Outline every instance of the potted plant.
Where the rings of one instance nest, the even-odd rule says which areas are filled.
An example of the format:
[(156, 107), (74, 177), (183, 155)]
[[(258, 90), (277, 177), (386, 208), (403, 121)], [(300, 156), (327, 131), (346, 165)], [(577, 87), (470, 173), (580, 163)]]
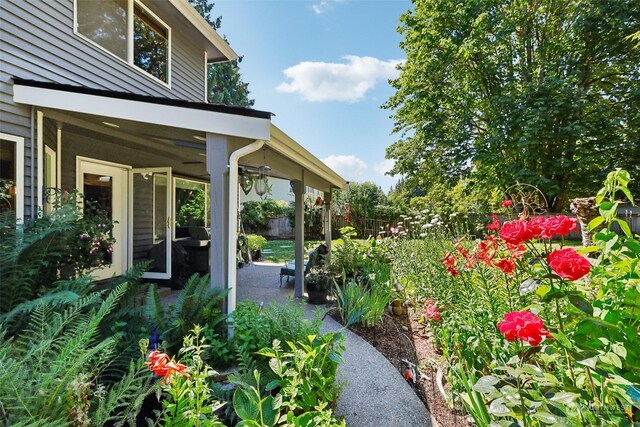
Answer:
[(247, 242), (249, 249), (251, 252), (251, 256), (252, 260), (257, 260), (261, 258), (261, 251), (267, 243), (267, 239), (262, 236), (253, 234), (249, 234), (247, 237)]
[(331, 284), (331, 277), (323, 268), (313, 267), (305, 277), (305, 284), (308, 295), (308, 302), (311, 304), (326, 304), (328, 294)]

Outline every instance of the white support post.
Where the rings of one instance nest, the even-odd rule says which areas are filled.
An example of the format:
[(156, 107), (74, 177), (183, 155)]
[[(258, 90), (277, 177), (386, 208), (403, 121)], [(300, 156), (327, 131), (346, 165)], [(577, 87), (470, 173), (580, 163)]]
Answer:
[(324, 217), (325, 219), (324, 224), (325, 244), (328, 250), (328, 257), (330, 257), (331, 253), (332, 230), (331, 213), (332, 189), (330, 189), (328, 193), (325, 193), (324, 202)]
[(210, 273), (211, 287), (219, 287), (224, 290), (228, 285), (227, 267), (228, 217), (228, 188), (227, 184), (228, 178), (227, 170), (228, 148), (227, 138), (221, 135), (207, 133), (206, 140), (206, 150), (207, 170), (210, 176), (210, 236), (211, 240), (210, 247)]
[(62, 175), (61, 171), (62, 167), (62, 125), (59, 121), (57, 124), (56, 143), (56, 172), (55, 187), (60, 190), (62, 190)]
[(301, 180), (295, 182), (294, 188), (295, 204), (295, 231), (295, 287), (294, 294), (296, 298), (302, 298), (304, 293), (304, 225), (304, 204), (305, 184), (304, 169), (301, 175)]
[(36, 118), (37, 134), (36, 133), (37, 143), (37, 172), (36, 170), (37, 178), (37, 215), (39, 216), (43, 209), (44, 176), (44, 150), (43, 123), (44, 115), (42, 111), (38, 110)]

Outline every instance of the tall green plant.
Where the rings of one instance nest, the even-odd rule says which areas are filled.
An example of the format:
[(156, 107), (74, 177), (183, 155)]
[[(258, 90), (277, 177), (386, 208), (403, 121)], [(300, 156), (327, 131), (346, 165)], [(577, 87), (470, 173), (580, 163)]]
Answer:
[(4, 331), (0, 340), (0, 419), (11, 425), (76, 425), (77, 420), (91, 420), (95, 411), (95, 425), (102, 425), (113, 419), (117, 412), (118, 419), (134, 418), (142, 402), (138, 397), (143, 396), (153, 387), (146, 376), (140, 374), (144, 367), (141, 358), (131, 363), (127, 372), (115, 383), (104, 382), (105, 375), (116, 357), (118, 338), (114, 336), (100, 339), (100, 326), (116, 306), (119, 299), (126, 293), (127, 285), (123, 284), (108, 293), (103, 302), (101, 293), (94, 293), (79, 299), (62, 312), (55, 312), (49, 303), (43, 302), (31, 312), (29, 325), (14, 339), (7, 339)]

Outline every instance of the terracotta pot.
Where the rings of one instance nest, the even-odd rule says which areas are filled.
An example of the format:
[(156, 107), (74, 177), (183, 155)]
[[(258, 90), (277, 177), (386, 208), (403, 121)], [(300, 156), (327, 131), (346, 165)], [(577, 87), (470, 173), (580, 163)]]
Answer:
[(399, 316), (403, 314), (403, 306), (401, 301), (399, 300), (394, 300), (391, 305), (393, 314), (397, 316)]

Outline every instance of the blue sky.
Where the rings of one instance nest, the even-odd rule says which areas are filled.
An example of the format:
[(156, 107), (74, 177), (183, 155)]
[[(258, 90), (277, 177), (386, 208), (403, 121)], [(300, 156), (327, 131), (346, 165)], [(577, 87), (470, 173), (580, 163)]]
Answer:
[(400, 15), (411, 7), (410, 0), (287, 0), (216, 0), (212, 16), (222, 16), (222, 26), (219, 31), (227, 37), (234, 50), (245, 57), (240, 66), (244, 81), (249, 83), (252, 98), (256, 99), (255, 108), (274, 112), (273, 122), (285, 132), (349, 181), (374, 181), (386, 192), (398, 179), (383, 174), (391, 165), (385, 158), (385, 148), (398, 138), (390, 134), (393, 126), (389, 111), (379, 108), (394, 92), (386, 80), (399, 74), (394, 66), (406, 56), (399, 46), (401, 38), (397, 31)]

